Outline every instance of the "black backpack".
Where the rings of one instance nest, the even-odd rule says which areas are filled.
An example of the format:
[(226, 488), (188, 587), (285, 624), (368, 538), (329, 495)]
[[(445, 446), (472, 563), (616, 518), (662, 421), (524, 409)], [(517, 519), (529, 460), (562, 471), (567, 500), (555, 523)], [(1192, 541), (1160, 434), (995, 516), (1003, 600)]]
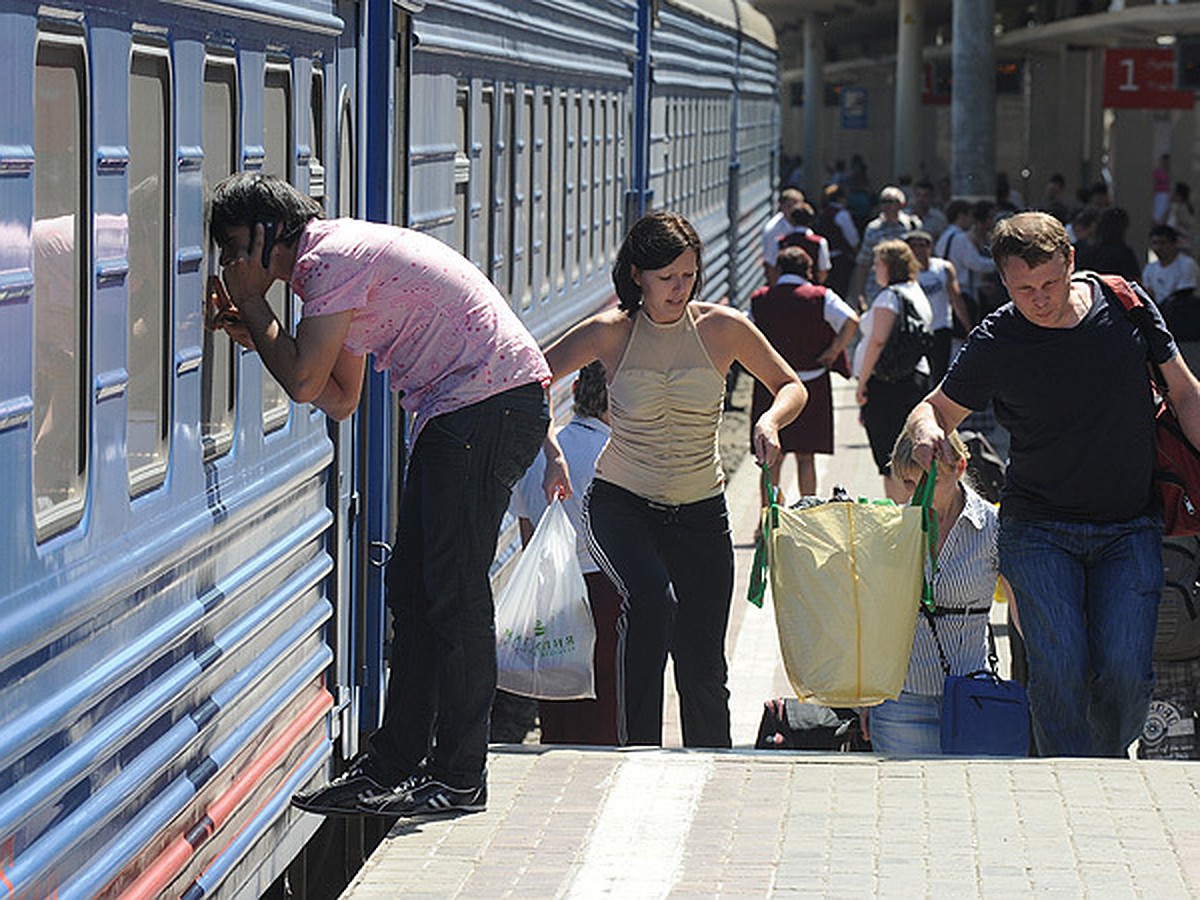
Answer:
[(1154, 659), (1170, 661), (1189, 660), (1200, 656), (1200, 610), (1197, 603), (1197, 597), (1200, 579), (1200, 536), (1163, 538), (1163, 560), (1165, 583), (1159, 606), (1157, 626), (1154, 647)]
[(831, 708), (818, 705), (801, 703), (794, 697), (769, 702), (765, 705), (755, 749), (797, 749), (839, 751), (861, 751), (870, 749), (870, 744), (862, 736), (858, 714), (849, 708)]
[(901, 309), (888, 340), (879, 356), (872, 374), (876, 378), (884, 382), (902, 381), (912, 376), (920, 360), (931, 352), (933, 345), (933, 335), (930, 326), (919, 314), (915, 306), (905, 292), (890, 286), (880, 290), (891, 290), (900, 301)]

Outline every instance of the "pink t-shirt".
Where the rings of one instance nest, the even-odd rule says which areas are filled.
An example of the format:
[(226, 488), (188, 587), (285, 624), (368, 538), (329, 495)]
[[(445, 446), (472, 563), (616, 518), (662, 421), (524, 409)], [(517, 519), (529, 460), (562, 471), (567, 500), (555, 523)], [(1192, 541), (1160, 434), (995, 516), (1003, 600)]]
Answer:
[(535, 341), (488, 278), (468, 260), (438, 239), (410, 229), (352, 219), (311, 220), (299, 238), (291, 286), (303, 302), (303, 317), (355, 310), (344, 346), (353, 355), (373, 354), (375, 369), (389, 372), (392, 390), (403, 390), (402, 407), (415, 413), (414, 438), (430, 418), (468, 406), (509, 389), (531, 383), (549, 384), (550, 370)]

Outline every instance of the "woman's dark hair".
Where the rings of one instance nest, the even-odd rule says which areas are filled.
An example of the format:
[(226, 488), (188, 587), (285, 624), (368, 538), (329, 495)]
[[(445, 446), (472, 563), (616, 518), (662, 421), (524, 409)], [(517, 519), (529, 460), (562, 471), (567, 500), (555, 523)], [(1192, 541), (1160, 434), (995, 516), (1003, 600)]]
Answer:
[(574, 403), (573, 410), (575, 415), (600, 419), (608, 410), (608, 396), (605, 365), (597, 359), (580, 369), (572, 390)]
[(254, 172), (237, 172), (215, 184), (211, 198), (210, 231), (213, 240), (219, 245), (224, 244), (232, 228), (243, 226), (253, 229), (257, 222), (270, 219), (283, 225), (277, 239), (280, 243), (293, 244), (307, 223), (314, 218), (323, 218), (323, 209), (317, 201), (305, 195), (277, 176)]
[(1098, 219), (1096, 236), (1098, 243), (1124, 243), (1126, 234), (1130, 221), (1128, 214), (1122, 207), (1110, 207), (1102, 210)]
[(682, 216), (672, 212), (658, 211), (644, 216), (630, 229), (620, 249), (612, 270), (612, 277), (621, 310), (630, 316), (642, 305), (642, 291), (633, 278), (633, 268), (642, 271), (661, 269), (669, 265), (689, 248), (696, 253), (696, 278), (689, 301), (697, 296), (703, 284), (702, 243), (693, 226)]

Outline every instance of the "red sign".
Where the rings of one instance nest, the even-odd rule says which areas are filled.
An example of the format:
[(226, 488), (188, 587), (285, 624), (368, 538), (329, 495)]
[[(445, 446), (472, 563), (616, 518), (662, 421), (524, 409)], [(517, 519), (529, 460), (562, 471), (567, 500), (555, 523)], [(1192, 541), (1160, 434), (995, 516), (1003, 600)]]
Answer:
[(1108, 108), (1159, 109), (1192, 109), (1194, 100), (1193, 91), (1176, 89), (1175, 54), (1173, 49), (1106, 49), (1104, 64), (1104, 88), (1103, 105)]

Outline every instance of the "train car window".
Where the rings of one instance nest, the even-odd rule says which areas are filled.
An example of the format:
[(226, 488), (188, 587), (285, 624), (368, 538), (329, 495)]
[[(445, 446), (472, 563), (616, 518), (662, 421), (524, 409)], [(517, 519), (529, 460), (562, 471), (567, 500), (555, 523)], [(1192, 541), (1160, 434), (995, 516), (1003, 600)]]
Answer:
[(597, 252), (597, 234), (599, 229), (596, 217), (600, 191), (598, 180), (601, 169), (598, 157), (601, 149), (598, 102), (597, 95), (591, 92), (588, 96), (585, 118), (587, 134), (586, 173), (585, 216), (586, 240), (583, 244), (583, 268), (585, 274), (590, 274), (594, 266)]
[(689, 139), (688, 168), (688, 186), (689, 204), (694, 214), (698, 215), (704, 210), (701, 175), (703, 170), (703, 158), (702, 99), (692, 97), (688, 102)]
[(605, 123), (605, 172), (606, 194), (605, 201), (602, 205), (602, 213), (605, 217), (606, 229), (605, 243), (606, 247), (605, 260), (610, 261), (614, 256), (618, 244), (621, 218), (619, 211), (623, 206), (620, 190), (621, 184), (618, 151), (618, 132), (620, 120), (620, 108), (616, 95), (610, 95), (606, 108)]
[(519, 135), (513, 157), (515, 176), (513, 208), (513, 280), (519, 285), (520, 309), (525, 312), (532, 307), (533, 297), (535, 222), (534, 213), (534, 196), (536, 189), (536, 182), (534, 178), (535, 154), (533, 145), (534, 95), (532, 90), (527, 88), (522, 91), (519, 118), (515, 128)]
[(587, 105), (581, 90), (575, 97), (575, 120), (578, 127), (578, 144), (575, 156), (578, 173), (575, 196), (575, 281), (581, 281), (588, 267), (588, 241), (592, 232), (589, 221), (592, 214), (592, 143), (592, 119), (587, 113)]
[(324, 79), (320, 67), (321, 63), (320, 59), (314, 59), (310, 85), (309, 108), (309, 139), (310, 143), (309, 178), (308, 194), (321, 203), (327, 215), (329, 211), (326, 194), (325, 175), (325, 144)]
[(470, 121), (469, 112), (470, 98), (468, 84), (459, 83), (456, 93), (455, 128), (456, 151), (454, 169), (454, 205), (455, 227), (454, 238), (456, 248), (465, 256), (470, 257), (470, 249), (467, 244), (468, 230), (470, 179)]
[(34, 121), (34, 218), (32, 230), (34, 286), (33, 315), (35, 368), (33, 386), (34, 413), (32, 463), (35, 530), (38, 541), (59, 533), (80, 521), (85, 503), (87, 472), (89, 390), (88, 297), (90, 199), (88, 191), (90, 161), (87, 105), (87, 72), (82, 45), (41, 39), (36, 49)]
[[(265, 71), (264, 96), (264, 173), (277, 175), (290, 182), (294, 182), (292, 167), (294, 156), (294, 131), (292, 119), (292, 94), (290, 68), (283, 64), (269, 64)], [(264, 366), (262, 366), (262, 409), (264, 430), (268, 432), (279, 429), (286, 423), (290, 408), (289, 396)], [(290, 331), (293, 327), (290, 290), (278, 280), (268, 291), (266, 299), (281, 324)]]
[(395, 56), (393, 94), (394, 121), (393, 126), (393, 193), (392, 200), (394, 221), (406, 224), (408, 211), (407, 193), (409, 173), (409, 116), (411, 56), (412, 39), (410, 17), (396, 12), (397, 31), (395, 37)]
[(516, 304), (518, 287), (515, 281), (514, 270), (515, 264), (513, 242), (512, 208), (515, 189), (514, 178), (516, 172), (513, 161), (516, 145), (515, 92), (511, 84), (503, 87), (501, 108), (498, 117), (497, 156), (496, 164), (497, 186), (494, 192), (496, 209), (494, 244), (496, 248), (497, 266), (501, 269), (503, 290), (512, 305)]
[(132, 495), (140, 493), (162, 484), (166, 474), (170, 417), (170, 365), (172, 289), (170, 261), (172, 257), (171, 214), (172, 149), (169, 68), (166, 54), (135, 51), (132, 57), (129, 88), (130, 121), (138, 124), (129, 130), (128, 203), (128, 370), (126, 446), (129, 483)]
[[(542, 253), (542, 278), (539, 295), (543, 301), (548, 300), (553, 290), (555, 265), (559, 241), (556, 237), (555, 220), (561, 221), (561, 214), (557, 207), (558, 197), (564, 190), (557, 178), (551, 177), (551, 168), (562, 163), (555, 156), (556, 141), (561, 141), (561, 126), (557, 124), (558, 117), (555, 111), (553, 89), (547, 87), (543, 93), (538, 132), (541, 142), (539, 149), (538, 181), (543, 193), (543, 199), (539, 211), (539, 237)], [(558, 170), (560, 178), (562, 171), (561, 166)]]
[(355, 217), (357, 213), (357, 159), (355, 145), (351, 102), (348, 94), (343, 100), (339, 119), (338, 150), (338, 189), (336, 207), (338, 217)]
[[(205, 461), (211, 460), (229, 451), (233, 441), (237, 393), (237, 355), (232, 341), (224, 331), (213, 332), (204, 329), (201, 371), (201, 437)], [(205, 199), (210, 198), (213, 186), (222, 178), (234, 171), (236, 164), (237, 81), (235, 66), (229, 61), (210, 57), (206, 62), (203, 89), (202, 137), (204, 150), (202, 173)], [(218, 272), (216, 248), (205, 237), (205, 271), (214, 275)]]
[(674, 109), (673, 102), (669, 100), (664, 103), (663, 159), (663, 177), (664, 193), (660, 202), (664, 208), (671, 208), (675, 205), (674, 174), (673, 161), (675, 148), (672, 144), (672, 128), (674, 121)]
[(558, 223), (554, 231), (557, 244), (555, 256), (555, 278), (553, 283), (559, 292), (563, 290), (570, 274), (572, 241), (575, 228), (572, 219), (577, 168), (573, 151), (578, 132), (577, 124), (572, 123), (570, 114), (574, 109), (569, 104), (569, 91), (563, 90), (559, 94), (554, 110), (558, 142), (555, 148), (556, 153), (555, 170), (558, 176), (566, 179), (557, 196), (558, 203), (553, 210)]
[(497, 284), (502, 283), (495, 265), (498, 257), (492, 244), (494, 217), (494, 188), (493, 173), (500, 171), (499, 165), (493, 166), (495, 149), (494, 131), (495, 93), (493, 87), (483, 87), (480, 92), (480, 109), (477, 135), (478, 143), (473, 143), (472, 150), (478, 153), (478, 184), (477, 201), (480, 207), (477, 218), (479, 230), (477, 244), (481, 258), (481, 269)]
[(608, 230), (607, 226), (609, 211), (615, 199), (610, 190), (611, 171), (609, 167), (608, 145), (610, 134), (608, 123), (609, 111), (609, 103), (607, 95), (601, 94), (597, 97), (595, 183), (598, 196), (594, 198), (594, 228), (593, 253), (594, 263), (598, 268), (602, 267), (607, 255)]
[(704, 169), (702, 184), (704, 193), (704, 207), (711, 208), (716, 204), (716, 183), (720, 174), (716, 168), (716, 140), (718, 136), (716, 132), (716, 102), (712, 100), (705, 100), (704, 106)]

